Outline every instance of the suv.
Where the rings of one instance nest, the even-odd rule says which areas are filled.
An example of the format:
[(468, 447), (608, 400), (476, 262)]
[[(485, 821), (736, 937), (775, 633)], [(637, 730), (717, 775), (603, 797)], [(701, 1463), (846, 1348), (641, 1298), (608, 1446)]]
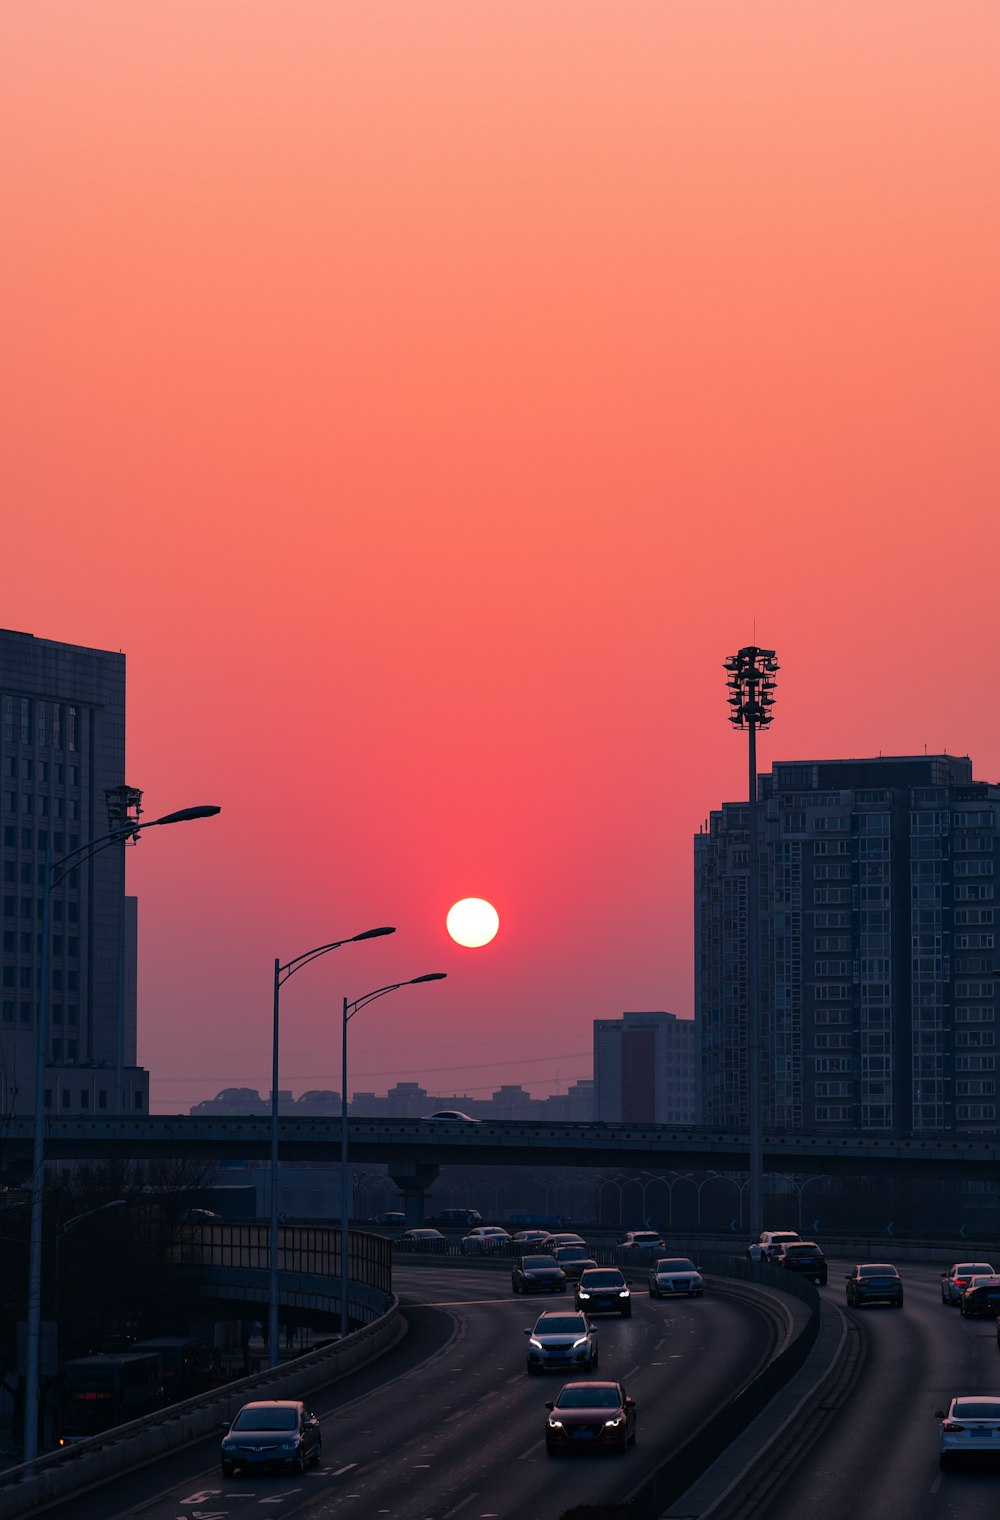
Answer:
[(818, 1285), (827, 1285), (827, 1263), (824, 1253), (816, 1243), (795, 1239), (782, 1242), (776, 1254), (771, 1259), (771, 1264), (808, 1278)]
[(438, 1226), (463, 1226), (467, 1228), (481, 1225), (483, 1221), (481, 1213), (473, 1208), (448, 1208), (439, 1211), (428, 1218), (427, 1223)]
[(527, 1357), (527, 1372), (534, 1373), (550, 1368), (573, 1370), (582, 1367), (592, 1371), (598, 1367), (598, 1334), (584, 1313), (564, 1310), (543, 1313), (537, 1319), (533, 1328), (523, 1331), (529, 1338)]
[(790, 1242), (797, 1242), (801, 1239), (797, 1232), (783, 1230), (785, 1231), (763, 1231), (759, 1238), (759, 1243), (762, 1249), (764, 1261), (773, 1261), (783, 1243)]

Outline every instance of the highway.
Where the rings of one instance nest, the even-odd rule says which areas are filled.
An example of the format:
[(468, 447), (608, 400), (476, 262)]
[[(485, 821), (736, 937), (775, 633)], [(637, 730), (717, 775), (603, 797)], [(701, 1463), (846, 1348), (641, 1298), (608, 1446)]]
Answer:
[[(765, 1504), (768, 1520), (844, 1520), (882, 1520), (901, 1515), (911, 1520), (995, 1520), (1000, 1504), (1000, 1469), (940, 1473), (938, 1465), (938, 1424), (933, 1411), (945, 1407), (950, 1396), (961, 1393), (1000, 1393), (1000, 1359), (994, 1322), (961, 1318), (958, 1310), (941, 1304), (939, 1267), (897, 1262), (907, 1292), (903, 1310), (878, 1305), (844, 1312), (863, 1328), (867, 1350), (856, 1386), (824, 1437), (770, 1495), (755, 1494), (747, 1512), (759, 1516)], [(829, 1286), (821, 1292), (844, 1307), (843, 1276), (852, 1263), (830, 1260)]]
[(59, 1520), (259, 1520), (274, 1516), (308, 1515), (309, 1520), (376, 1520), (553, 1520), (572, 1503), (618, 1498), (636, 1485), (772, 1355), (777, 1331), (773, 1319), (744, 1300), (710, 1288), (701, 1300), (650, 1301), (641, 1269), (629, 1270), (637, 1291), (631, 1320), (599, 1319), (601, 1370), (594, 1376), (620, 1379), (638, 1403), (638, 1439), (629, 1453), (548, 1458), (543, 1448), (545, 1405), (564, 1380), (559, 1374), (530, 1376), (525, 1372), (526, 1329), (541, 1310), (572, 1304), (572, 1295), (511, 1296), (509, 1272), (428, 1265), (396, 1268), (396, 1282), (411, 1331), (394, 1351), (309, 1400), (323, 1422), (323, 1464), (303, 1475), (259, 1475), (222, 1480), (218, 1465), (218, 1440), (207, 1441), (46, 1512)]

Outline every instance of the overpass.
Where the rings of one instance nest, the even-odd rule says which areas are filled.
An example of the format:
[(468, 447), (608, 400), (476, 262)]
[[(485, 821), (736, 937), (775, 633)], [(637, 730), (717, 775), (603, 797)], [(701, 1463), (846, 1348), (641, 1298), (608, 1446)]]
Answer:
[[(419, 1119), (351, 1117), (348, 1125), (351, 1162), (383, 1163), (406, 1198), (408, 1223), (421, 1222), (424, 1196), (444, 1166), (473, 1164), (695, 1171), (747, 1171), (749, 1137), (702, 1128), (649, 1125), (515, 1121), (468, 1122)], [(203, 1162), (269, 1160), (271, 1128), (269, 1116), (47, 1116), (44, 1151), (48, 1160), (197, 1160)], [(888, 1176), (953, 1180), (996, 1179), (1000, 1162), (1000, 1139), (994, 1137), (922, 1136), (795, 1135), (777, 1131), (763, 1136), (763, 1165), (766, 1172), (846, 1176)], [(340, 1118), (278, 1116), (280, 1153), (284, 1163), (339, 1162)], [(33, 1118), (18, 1116), (6, 1118), (0, 1131), (0, 1167), (13, 1177), (28, 1175), (32, 1156)]]

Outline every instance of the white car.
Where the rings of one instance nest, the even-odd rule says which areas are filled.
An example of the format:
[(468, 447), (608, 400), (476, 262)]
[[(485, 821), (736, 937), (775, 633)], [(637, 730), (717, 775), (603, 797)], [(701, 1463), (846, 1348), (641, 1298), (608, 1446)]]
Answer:
[(510, 1233), (499, 1227), (480, 1226), (475, 1228), (461, 1240), (461, 1251), (466, 1254), (480, 1254), (500, 1250), (511, 1243)]
[(946, 1273), (941, 1273), (941, 1295), (943, 1303), (953, 1305), (958, 1304), (972, 1277), (979, 1275), (994, 1275), (995, 1271), (993, 1266), (985, 1262), (971, 1262), (967, 1261), (953, 1264)]
[(947, 1411), (939, 1410), (934, 1413), (941, 1421), (939, 1467), (946, 1471), (956, 1465), (958, 1459), (980, 1453), (993, 1454), (1000, 1452), (1000, 1397), (969, 1395), (953, 1397)]
[(650, 1269), (648, 1276), (648, 1289), (650, 1297), (679, 1296), (702, 1296), (704, 1289), (703, 1276), (688, 1258), (660, 1258)]
[(662, 1253), (666, 1250), (666, 1246), (660, 1234), (653, 1230), (629, 1230), (619, 1244), (617, 1250), (631, 1253), (638, 1252), (649, 1254), (656, 1252)]

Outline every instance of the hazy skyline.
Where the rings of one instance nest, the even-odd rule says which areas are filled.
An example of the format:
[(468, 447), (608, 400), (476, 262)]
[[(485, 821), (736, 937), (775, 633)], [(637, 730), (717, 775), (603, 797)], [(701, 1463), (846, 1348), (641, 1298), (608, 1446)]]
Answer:
[[(746, 739), (728, 728), (722, 659), (753, 639), (776, 648), (782, 667), (773, 729), (760, 742), (760, 769), (780, 759), (949, 751), (971, 755), (977, 778), (1000, 780), (1000, 738), (994, 704), (1000, 120), (1000, 11), (993, 0), (680, 4), (583, 0), (238, 3), (22, 0), (0, 15), (3, 239), (4, 626), (127, 653), (129, 783), (143, 788), (148, 816), (196, 802), (221, 803), (221, 817), (199, 828), (157, 831), (128, 854), (128, 888), (140, 897), (139, 1058), (151, 1070), (154, 1111), (179, 1111), (231, 1084), (269, 1090), (272, 961), (378, 924), (398, 925), (391, 939), (344, 948), (296, 977), (282, 993), (282, 1088), (339, 1087), (340, 1000), (396, 979), (443, 969), (447, 982), (404, 990), (365, 1010), (351, 1025), (351, 1085), (379, 1091), (401, 1078), (441, 1092), (486, 1093), (507, 1079), (542, 1094), (590, 1073), (592, 1020), (633, 1008), (692, 1014), (692, 836), (713, 807), (746, 793)], [(485, 896), (500, 911), (500, 934), (484, 949), (460, 950), (445, 934), (445, 912), (462, 896)]]

